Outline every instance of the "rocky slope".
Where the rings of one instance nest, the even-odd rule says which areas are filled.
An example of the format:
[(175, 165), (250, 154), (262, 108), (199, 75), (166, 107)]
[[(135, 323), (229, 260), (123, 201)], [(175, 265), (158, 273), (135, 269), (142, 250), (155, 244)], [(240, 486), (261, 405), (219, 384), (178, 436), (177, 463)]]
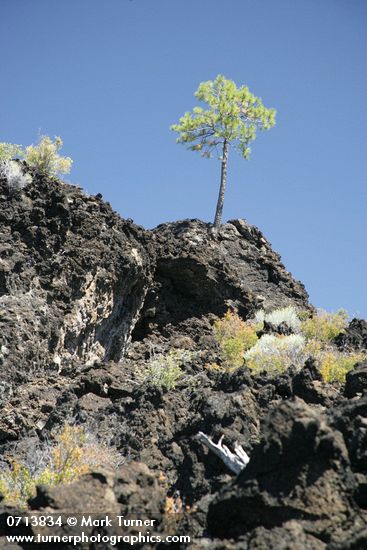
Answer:
[[(349, 374), (345, 387), (323, 383), (316, 365), (309, 361), (300, 373), (292, 369), (280, 377), (251, 376), (245, 367), (224, 373), (205, 366), (217, 361), (219, 349), (212, 332), (212, 322), (232, 307), (245, 319), (260, 307), (267, 309), (293, 304), (303, 309), (311, 308), (304, 286), (292, 278), (259, 230), (242, 220), (229, 221), (214, 238), (208, 225), (196, 219), (164, 224), (149, 232), (127, 220), (122, 220), (100, 196), (86, 197), (79, 188), (34, 175), (32, 184), (17, 193), (9, 189), (5, 181), (0, 182), (0, 350), (0, 454), (25, 456), (59, 426), (71, 421), (86, 425), (105, 440), (112, 440), (125, 462), (118, 470), (89, 473), (74, 484), (56, 488), (41, 487), (30, 505), (33, 510), (89, 511), (105, 515), (108, 511), (129, 514), (140, 511), (157, 518), (156, 532), (164, 532), (172, 518), (167, 511), (167, 502), (184, 502), (182, 514), (174, 517), (174, 532), (192, 535), (192, 548), (224, 549), (297, 548), (364, 548), (367, 495), (366, 461), (367, 367), (360, 366)], [(141, 376), (151, 352), (184, 349), (194, 352), (175, 390), (158, 389)], [(201, 430), (216, 439), (223, 435), (228, 446), (238, 441), (251, 457), (250, 464), (235, 478), (217, 457), (205, 449), (195, 436)], [(366, 349), (367, 323), (355, 319), (337, 344), (342, 349)], [(8, 507), (0, 505), (0, 537), (5, 535)], [(169, 548), (164, 543), (143, 547)]]

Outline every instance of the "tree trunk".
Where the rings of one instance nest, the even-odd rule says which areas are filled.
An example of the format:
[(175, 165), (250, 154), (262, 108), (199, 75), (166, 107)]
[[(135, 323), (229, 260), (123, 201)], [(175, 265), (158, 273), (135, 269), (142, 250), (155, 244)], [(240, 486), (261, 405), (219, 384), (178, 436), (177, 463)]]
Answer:
[(223, 144), (223, 148), (221, 168), (221, 177), (220, 186), (215, 216), (214, 225), (215, 230), (219, 230), (221, 223), (225, 192), (227, 179), (227, 172), (228, 150), (228, 143), (226, 139), (225, 139)]

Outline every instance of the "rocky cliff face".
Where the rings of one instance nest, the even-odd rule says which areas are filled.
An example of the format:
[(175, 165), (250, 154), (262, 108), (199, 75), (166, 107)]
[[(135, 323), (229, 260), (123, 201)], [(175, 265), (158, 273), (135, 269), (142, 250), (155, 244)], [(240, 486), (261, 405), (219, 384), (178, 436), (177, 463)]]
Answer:
[(272, 309), (292, 303), (304, 308), (308, 308), (308, 297), (302, 284), (294, 280), (281, 263), (279, 255), (273, 252), (268, 242), (257, 228), (249, 225), (243, 220), (233, 220), (224, 225), (215, 239), (209, 234), (209, 225), (197, 220), (186, 221), (162, 224), (152, 231), (151, 236), (154, 248), (155, 264), (153, 283), (148, 292), (139, 324), (140, 335), (148, 334), (153, 330), (163, 331), (168, 324), (176, 326), (185, 321), (210, 315), (223, 315), (228, 308), (236, 308), (245, 319), (258, 308)]
[(98, 359), (119, 359), (125, 351), (135, 322), (142, 307), (152, 273), (152, 262), (148, 254), (146, 233), (140, 228), (122, 220), (101, 199), (85, 197), (77, 188), (39, 178), (36, 183), (20, 193), (13, 193), (3, 184), (0, 199), (1, 241), (0, 288), (2, 311), (0, 326), (3, 342), (8, 351), (5, 362), (12, 365), (19, 375), (25, 374), (28, 369), (59, 368), (81, 361), (85, 364), (91, 364)]
[(11, 192), (4, 181), (1, 188), (0, 203), (1, 238), (0, 293), (3, 313), (0, 322), (3, 343), (8, 351), (6, 359), (21, 375), (28, 369), (55, 368), (59, 370), (71, 364), (92, 364), (97, 360), (119, 360), (126, 351), (134, 328), (137, 323), (135, 337), (140, 339), (154, 330), (161, 332), (169, 325), (174, 325), (210, 314), (222, 314), (231, 306), (238, 308), (244, 317), (262, 305), (266, 308), (293, 303), (307, 308), (307, 295), (302, 285), (293, 280), (260, 232), (242, 220), (235, 220), (224, 226), (217, 239), (210, 237), (207, 224), (196, 220), (164, 224), (150, 232), (122, 219), (99, 197), (87, 197), (76, 187), (40, 177), (22, 192)]
[[(311, 308), (304, 286), (293, 279), (260, 231), (243, 220), (229, 221), (214, 238), (206, 224), (196, 219), (164, 224), (149, 232), (120, 217), (99, 196), (87, 197), (76, 187), (33, 175), (33, 183), (20, 192), (13, 192), (0, 180), (0, 366), (0, 454), (25, 453), (53, 430), (70, 420), (96, 428), (100, 437), (112, 439), (126, 463), (116, 472), (93, 473), (60, 490), (41, 488), (31, 505), (34, 510), (66, 510), (70, 502), (98, 503), (103, 515), (108, 509), (128, 514), (139, 508), (162, 517), (158, 529), (164, 529), (165, 497), (178, 495), (191, 510), (176, 524), (176, 530), (198, 538), (192, 547), (225, 548), (363, 548), (363, 522), (366, 499), (364, 403), (367, 374), (363, 366), (350, 373), (344, 395), (344, 387), (322, 383), (317, 367), (310, 361), (300, 373), (292, 369), (280, 377), (250, 376), (246, 367), (225, 373), (204, 367), (219, 355), (212, 329), (212, 321), (232, 307), (245, 319), (259, 308), (271, 309), (291, 304), (304, 309)], [(139, 376), (152, 348), (164, 351), (178, 348), (196, 352), (175, 389), (170, 391), (153, 387)], [(201, 430), (216, 439), (223, 435), (228, 446), (238, 441), (251, 456), (249, 467), (235, 479), (216, 456), (206, 451), (195, 436)], [(337, 344), (342, 348), (365, 349), (365, 324), (358, 320)], [(7, 510), (0, 507), (0, 536), (4, 535)], [(346, 419), (353, 418), (353, 429)]]

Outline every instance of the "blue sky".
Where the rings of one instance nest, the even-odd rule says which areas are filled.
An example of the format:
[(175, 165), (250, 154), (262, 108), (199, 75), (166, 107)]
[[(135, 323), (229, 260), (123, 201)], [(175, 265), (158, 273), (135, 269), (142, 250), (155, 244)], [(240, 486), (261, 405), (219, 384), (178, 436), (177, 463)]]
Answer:
[(195, 105), (194, 92), (201, 81), (215, 78), (219, 72), (239, 84), (247, 84), (252, 92), (261, 97), (266, 106), (278, 109), (277, 126), (257, 138), (249, 162), (232, 153), (230, 159), (224, 219), (241, 217), (258, 226), (280, 254), (288, 270), (304, 282), (314, 305), (333, 311), (344, 306), (351, 314), (367, 317), (366, 283), (367, 115), (366, 99), (367, 1), (361, 0), (65, 0), (1, 0), (0, 29), (1, 65), (1, 140), (27, 145), (37, 140), (38, 133), (63, 136), (65, 153), (74, 158), (74, 167), (67, 179), (93, 194), (100, 191), (119, 213), (149, 228), (165, 221), (187, 218), (213, 219), (218, 189), (220, 166), (216, 159), (206, 160), (175, 143), (175, 136), (168, 127)]

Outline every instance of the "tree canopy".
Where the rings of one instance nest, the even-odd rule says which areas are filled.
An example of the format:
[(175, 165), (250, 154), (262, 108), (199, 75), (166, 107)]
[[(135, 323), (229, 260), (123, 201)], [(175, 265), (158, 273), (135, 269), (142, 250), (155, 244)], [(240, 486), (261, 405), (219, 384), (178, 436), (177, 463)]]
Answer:
[(171, 129), (179, 134), (176, 141), (185, 145), (191, 150), (200, 152), (202, 156), (210, 158), (215, 150), (222, 162), (221, 182), (214, 226), (220, 227), (226, 181), (228, 153), (229, 146), (235, 147), (244, 158), (248, 159), (251, 151), (250, 144), (256, 137), (257, 131), (270, 129), (275, 123), (276, 110), (265, 108), (260, 98), (252, 94), (247, 86), (237, 87), (235, 83), (219, 74), (214, 81), (202, 82), (195, 93), (196, 98), (209, 106), (205, 109), (199, 106), (194, 107), (192, 112), (186, 112), (180, 119), (178, 124), (171, 125)]
[(269, 109), (264, 106), (260, 98), (252, 94), (247, 86), (237, 87), (235, 83), (219, 74), (214, 81), (202, 82), (195, 93), (196, 98), (200, 101), (207, 103), (209, 108), (195, 107), (192, 112), (186, 112), (180, 119), (179, 124), (172, 125), (171, 129), (179, 133), (177, 142), (187, 145), (189, 149), (200, 152), (203, 156), (210, 157), (213, 150), (225, 140), (239, 151), (243, 157), (247, 159), (251, 151), (249, 145), (256, 137), (256, 130), (267, 130), (275, 124), (276, 109)]

